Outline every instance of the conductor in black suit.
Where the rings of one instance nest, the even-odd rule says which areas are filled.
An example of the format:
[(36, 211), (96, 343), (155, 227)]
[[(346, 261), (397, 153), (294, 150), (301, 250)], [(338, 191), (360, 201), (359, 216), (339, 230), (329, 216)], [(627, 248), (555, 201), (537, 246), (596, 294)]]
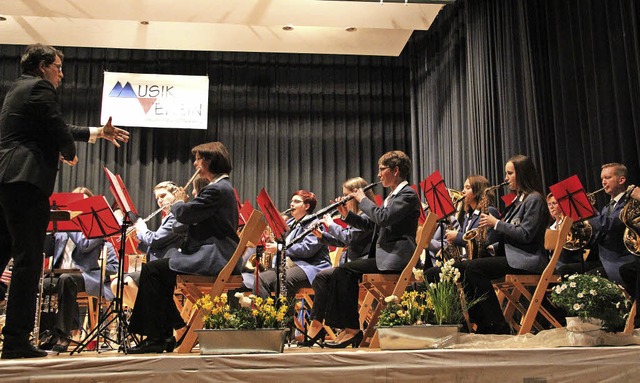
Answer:
[(35, 44), (27, 47), (21, 58), (22, 75), (12, 84), (5, 98), (0, 115), (0, 269), (4, 268), (10, 258), (14, 258), (13, 281), (7, 304), (6, 324), (4, 328), (3, 359), (26, 358), (46, 356), (46, 352), (37, 349), (29, 343), (29, 335), (34, 327), (38, 282), (41, 274), (43, 245), (50, 213), (48, 198), (53, 191), (59, 160), (73, 167), (78, 162), (74, 140), (94, 142), (98, 138), (108, 139), (118, 146), (117, 140), (128, 142), (128, 132), (111, 126), (111, 119), (102, 128), (94, 128), (70, 126), (63, 120), (56, 90), (63, 78), (62, 67), (63, 53), (52, 47), (40, 44)]

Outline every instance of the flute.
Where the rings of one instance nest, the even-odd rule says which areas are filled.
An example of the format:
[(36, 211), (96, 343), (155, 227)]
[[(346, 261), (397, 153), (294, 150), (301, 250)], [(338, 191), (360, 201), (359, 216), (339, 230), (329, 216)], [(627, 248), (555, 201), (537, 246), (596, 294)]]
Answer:
[[(332, 211), (338, 207), (355, 198), (351, 194), (345, 198), (326, 207), (313, 214), (311, 214), (306, 217), (300, 222), (303, 224), (307, 223), (313, 220), (317, 219), (327, 213)], [(381, 180), (370, 184), (361, 189), (365, 192), (370, 189), (381, 183)]]

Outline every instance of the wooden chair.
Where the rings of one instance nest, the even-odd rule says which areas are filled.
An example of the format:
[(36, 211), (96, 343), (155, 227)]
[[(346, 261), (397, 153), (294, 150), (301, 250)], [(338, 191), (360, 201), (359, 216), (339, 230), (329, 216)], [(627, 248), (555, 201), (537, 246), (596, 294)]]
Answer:
[[(557, 328), (563, 327), (542, 305), (550, 284), (555, 284), (561, 282), (561, 276), (555, 274), (555, 268), (561, 254), (573, 221), (570, 217), (566, 217), (556, 230), (546, 230), (549, 238), (545, 240), (545, 246), (553, 247), (552, 255), (542, 274), (506, 275), (503, 282), (494, 283), (494, 288), (498, 291), (499, 301), (501, 296), (505, 298), (506, 302), (504, 313), (507, 323), (521, 335), (531, 332), (534, 325), (539, 331), (544, 329), (535, 319), (540, 314), (551, 324)], [(515, 319), (516, 309), (520, 314), (522, 320), (518, 323)], [(534, 294), (530, 292), (529, 288), (534, 288)]]
[(413, 269), (417, 264), (421, 254), (426, 247), (436, 231), (437, 223), (437, 217), (434, 213), (429, 213), (423, 226), (419, 227), (416, 236), (416, 248), (408, 263), (400, 274), (363, 274), (361, 286), (366, 290), (366, 295), (359, 309), (361, 326), (367, 325), (364, 334), (363, 340), (360, 346), (375, 346), (374, 337), (379, 316), (382, 310), (386, 306), (385, 299), (387, 296), (394, 295), (399, 297), (405, 292), (407, 285), (412, 281), (416, 281), (413, 277)]
[(189, 353), (197, 343), (197, 335), (195, 331), (203, 327), (202, 310), (194, 308), (193, 304), (201, 297), (207, 294), (217, 296), (228, 290), (239, 288), (242, 284), (242, 275), (231, 275), (236, 265), (248, 247), (256, 246), (266, 226), (263, 214), (257, 210), (254, 210), (239, 236), (240, 238), (237, 248), (226, 265), (217, 276), (178, 275), (176, 281), (176, 289), (182, 293), (187, 301), (184, 305), (183, 312), (187, 325), (177, 337), (183, 336), (183, 341), (176, 350), (181, 353)]

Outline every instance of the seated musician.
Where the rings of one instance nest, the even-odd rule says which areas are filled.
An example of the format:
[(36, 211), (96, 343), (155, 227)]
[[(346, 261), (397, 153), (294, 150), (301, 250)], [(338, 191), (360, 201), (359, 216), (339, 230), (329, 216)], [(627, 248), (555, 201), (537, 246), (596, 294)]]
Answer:
[(407, 181), (411, 171), (411, 159), (402, 151), (390, 151), (381, 156), (378, 162), (378, 176), (383, 186), (389, 190), (390, 194), (385, 200), (382, 207), (378, 207), (360, 188), (350, 194), (358, 203), (359, 208), (365, 215), (359, 215), (342, 206), (338, 210), (345, 216), (344, 221), (350, 226), (375, 232), (377, 238), (373, 246), (374, 256), (345, 263), (336, 269), (332, 275), (335, 285), (325, 319), (325, 325), (344, 329), (335, 342), (325, 344), (329, 347), (341, 348), (349, 346), (358, 347), (363, 337), (359, 322), (358, 307), (359, 279), (363, 273), (395, 273), (401, 271), (408, 263), (416, 247), (416, 235), (421, 206), (418, 195), (409, 185)]
[[(54, 277), (45, 277), (43, 284), (43, 291), (50, 293), (57, 293), (58, 308), (51, 336), (40, 345), (41, 349), (59, 352), (66, 352), (70, 342), (72, 330), (78, 329), (80, 325), (77, 298), (78, 293), (86, 291), (89, 296), (101, 296), (110, 301), (114, 296), (109, 288), (109, 275), (118, 274), (118, 258), (112, 245), (101, 238), (97, 239), (88, 239), (80, 232), (61, 233), (55, 234), (55, 242), (50, 236), (45, 247), (45, 254), (53, 256), (53, 263), (54, 269), (78, 269), (79, 273), (64, 273)], [(101, 286), (101, 255), (106, 247), (107, 259), (105, 260), (106, 276)], [(86, 197), (90, 197), (94, 194), (87, 188), (80, 187), (73, 190), (74, 193), (84, 193)]]
[[(169, 249), (178, 249), (182, 244), (186, 236), (186, 226), (182, 226), (182, 230), (177, 228), (176, 220), (174, 216), (171, 212), (171, 205), (176, 201), (175, 194), (178, 192), (179, 188), (176, 184), (170, 181), (162, 181), (154, 187), (154, 195), (159, 208), (163, 208), (162, 211), (163, 216), (160, 227), (154, 231), (150, 230), (143, 219), (139, 218), (135, 223), (136, 236), (139, 241), (138, 249), (145, 253), (148, 261), (164, 258)], [(129, 307), (133, 307), (138, 290), (138, 286), (140, 278), (140, 272), (133, 272), (125, 275), (125, 284), (123, 290), (123, 304)], [(111, 284), (112, 291), (116, 294), (118, 286), (118, 280), (116, 277)]]
[[(331, 268), (328, 246), (319, 242), (310, 230), (303, 238), (299, 238), (307, 229), (309, 225), (315, 222), (301, 223), (303, 219), (315, 209), (317, 203), (315, 194), (305, 190), (298, 190), (292, 195), (290, 203), (292, 218), (286, 222), (291, 229), (286, 235), (285, 245), (289, 246), (286, 251), (287, 262), (285, 286), (289, 297), (293, 298), (299, 289), (309, 287), (318, 273), (325, 269)], [(263, 297), (271, 296), (276, 290), (276, 275), (278, 267), (267, 270), (259, 274), (259, 289), (258, 294)], [(276, 242), (268, 242), (265, 246), (265, 253), (273, 255), (278, 251)], [(295, 243), (291, 243), (295, 239), (299, 240)], [(274, 263), (277, 257), (273, 256)]]
[(610, 196), (610, 201), (601, 211), (599, 215), (588, 220), (594, 231), (594, 242), (597, 246), (599, 259), (602, 264), (602, 269), (594, 269), (610, 280), (623, 285), (629, 292), (636, 287), (627, 285), (621, 276), (620, 271), (621, 266), (635, 261), (635, 256), (624, 245), (623, 234), (626, 226), (620, 219), (621, 212), (630, 199), (628, 193), (625, 192), (627, 188), (627, 169), (625, 165), (618, 163), (608, 163), (601, 166), (601, 178), (605, 193)]
[(548, 262), (548, 257), (544, 248), (544, 239), (548, 214), (544, 197), (541, 193), (542, 187), (539, 175), (531, 159), (523, 155), (516, 155), (508, 160), (505, 166), (505, 180), (509, 186), (517, 195), (512, 204), (508, 207), (502, 220), (498, 220), (494, 215), (481, 213), (479, 227), (493, 228), (501, 237), (499, 244), (493, 245), (496, 256), (474, 259), (467, 262), (466, 269), (462, 271), (465, 291), (469, 300), (483, 299), (469, 309), (471, 320), (477, 324), (477, 333), (492, 334), (510, 334), (510, 329), (505, 320), (492, 284), (492, 280), (501, 278), (508, 274), (524, 274), (541, 273)]
[[(374, 231), (368, 228), (364, 229), (359, 229), (351, 226), (343, 227), (335, 223), (329, 215), (325, 215), (320, 221), (327, 227), (327, 231), (314, 230), (313, 234), (318, 238), (320, 243), (338, 247), (345, 247), (345, 262), (340, 262), (340, 264), (366, 258), (370, 252)], [(311, 323), (307, 331), (307, 337), (300, 345), (310, 347), (324, 339), (325, 332), (323, 326), (330, 299), (333, 295), (333, 289), (332, 276), (335, 269), (329, 268), (318, 273), (312, 284), (315, 293), (310, 317)], [(347, 196), (356, 190), (367, 186), (367, 182), (359, 176), (343, 182), (343, 195)], [(358, 204), (354, 198), (344, 204), (348, 211), (366, 217), (362, 211), (358, 209)], [(365, 192), (370, 201), (375, 199), (372, 189)]]
[[(578, 273), (590, 272), (590, 270), (601, 269), (601, 264), (597, 255), (598, 254), (597, 247), (588, 249), (587, 260), (584, 259), (585, 253), (585, 249), (571, 250), (564, 248), (558, 260), (556, 268), (558, 274), (563, 276)], [(553, 194), (549, 193), (546, 198), (548, 209), (553, 221), (548, 230), (557, 230), (563, 220), (564, 215)]]
[[(462, 223), (458, 229), (454, 229), (446, 230), (445, 235), (448, 246), (454, 246), (455, 250), (449, 249), (444, 251), (446, 258), (439, 261), (447, 261), (452, 253), (455, 255), (460, 254), (460, 261), (455, 262), (454, 267), (458, 268), (462, 273), (463, 268), (466, 267), (466, 263), (461, 261), (469, 259), (468, 249), (472, 249), (476, 254), (471, 255), (477, 257), (478, 252), (482, 253), (486, 249), (478, 249), (478, 245), (483, 246), (489, 245), (498, 241), (498, 234), (491, 228), (487, 228), (486, 237), (484, 244), (479, 244), (477, 240), (473, 241), (473, 246), (467, 246), (468, 242), (463, 239), (464, 235), (472, 230), (477, 229), (479, 225), (481, 210), (486, 210), (494, 217), (500, 217), (497, 209), (493, 206), (495, 198), (494, 192), (488, 189), (490, 186), (489, 182), (484, 176), (478, 175), (471, 175), (465, 180), (462, 193), (463, 197), (463, 216)], [(425, 270), (424, 276), (428, 282), (437, 282), (439, 277), (440, 267), (433, 267)]]
[[(191, 202), (183, 202), (185, 191), (178, 191), (175, 196), (178, 201), (171, 206), (171, 211), (178, 222), (188, 226), (187, 238), (180, 251), (174, 248), (169, 250), (164, 257), (147, 263), (142, 266), (139, 289), (128, 330), (133, 333), (148, 336), (139, 345), (129, 350), (132, 354), (172, 352), (177, 343), (172, 331), (185, 325), (175, 304), (173, 298), (177, 274), (217, 275), (232, 256), (239, 242), (239, 238), (236, 233), (238, 222), (238, 210), (234, 191), (228, 177), (232, 169), (231, 160), (226, 148), (219, 142), (211, 142), (195, 146), (192, 151), (196, 158), (194, 164), (200, 176), (210, 181)], [(235, 272), (240, 273), (242, 264), (238, 263)]]

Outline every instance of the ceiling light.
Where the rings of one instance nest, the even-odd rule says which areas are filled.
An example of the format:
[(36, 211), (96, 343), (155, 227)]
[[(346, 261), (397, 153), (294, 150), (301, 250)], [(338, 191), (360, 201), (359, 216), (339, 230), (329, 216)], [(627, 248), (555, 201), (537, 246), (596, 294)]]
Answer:
[(286, 31), (290, 31), (294, 30), (294, 26), (292, 25), (286, 25), (282, 27), (282, 30)]
[(355, 32), (357, 31), (357, 27), (351, 26), (344, 29), (346, 30), (344, 31), (349, 32)]
[(6, 21), (7, 19), (4, 15), (0, 15), (0, 21)]
[(149, 25), (149, 21), (144, 20), (139, 22), (141, 23), (139, 24), (144, 25)]

